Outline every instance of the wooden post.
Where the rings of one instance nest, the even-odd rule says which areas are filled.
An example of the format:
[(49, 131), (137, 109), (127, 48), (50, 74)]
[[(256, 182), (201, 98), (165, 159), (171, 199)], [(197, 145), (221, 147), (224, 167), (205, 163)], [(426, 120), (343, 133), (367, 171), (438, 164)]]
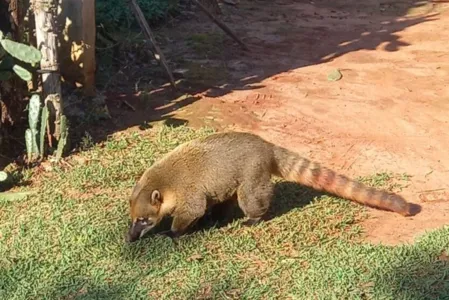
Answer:
[(95, 77), (96, 67), (95, 52), (96, 30), (95, 7), (95, 0), (83, 0), (82, 15), (83, 33), (84, 54), (83, 61), (84, 89), (84, 93), (88, 96), (95, 96)]
[(95, 14), (95, 0), (59, 0), (59, 6), (58, 23), (61, 27), (59, 34), (59, 43), (60, 41), (59, 53), (61, 58), (60, 65), (61, 74), (66, 82), (78, 87), (82, 87), (86, 96), (95, 96), (95, 73), (96, 69), (95, 52), (96, 27)]
[[(54, 121), (49, 123), (50, 129), (53, 133), (53, 137), (57, 140), (59, 140), (61, 132), (60, 124), (63, 113), (63, 109), (61, 93), (60, 79), (57, 48), (57, 36), (55, 22), (57, 11), (57, 0), (35, 0), (33, 8), (35, 16), (37, 45), (42, 54), (42, 57), (40, 65), (41, 69), (43, 86), (43, 97), (50, 113), (49, 120)], [(50, 146), (52, 141), (49, 140)]]

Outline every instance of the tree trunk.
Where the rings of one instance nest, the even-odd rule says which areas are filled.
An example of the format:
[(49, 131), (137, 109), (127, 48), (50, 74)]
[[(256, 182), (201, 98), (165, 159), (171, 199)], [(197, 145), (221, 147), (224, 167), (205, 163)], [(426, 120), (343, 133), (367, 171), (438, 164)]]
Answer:
[[(42, 76), (43, 88), (43, 97), (49, 110), (49, 126), (53, 136), (58, 142), (61, 135), (61, 118), (63, 115), (63, 109), (61, 91), (57, 44), (57, 35), (55, 23), (57, 12), (57, 0), (34, 0), (34, 11), (36, 27), (36, 37), (38, 48), (42, 54), (42, 59), (40, 64)], [(49, 140), (50, 146), (52, 146), (52, 141)]]

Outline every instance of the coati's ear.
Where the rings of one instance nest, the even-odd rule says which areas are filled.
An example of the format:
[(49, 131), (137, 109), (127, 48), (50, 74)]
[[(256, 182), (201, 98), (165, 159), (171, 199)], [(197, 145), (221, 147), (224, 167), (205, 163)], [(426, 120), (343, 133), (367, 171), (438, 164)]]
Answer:
[(152, 192), (150, 201), (152, 205), (155, 205), (161, 202), (161, 194), (159, 190), (153, 190)]

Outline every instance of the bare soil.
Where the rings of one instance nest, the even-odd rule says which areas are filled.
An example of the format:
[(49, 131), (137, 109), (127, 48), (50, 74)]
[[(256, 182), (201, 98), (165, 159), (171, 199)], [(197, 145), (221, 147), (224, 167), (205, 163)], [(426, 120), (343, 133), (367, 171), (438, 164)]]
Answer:
[[(426, 231), (449, 224), (449, 4), (444, 1), (341, 0), (329, 1), (242, 1), (235, 6), (225, 5), (223, 19), (248, 45), (252, 51), (245, 52), (199, 12), (193, 16), (159, 32), (164, 51), (174, 68), (184, 69), (182, 87), (189, 92), (189, 96), (175, 100), (180, 94), (153, 89), (144, 96), (129, 93), (125, 95), (127, 102), (134, 106), (135, 112), (118, 105), (118, 93), (108, 93), (108, 104), (116, 123), (116, 129), (123, 129), (158, 119), (184, 121), (196, 126), (207, 124), (221, 128), (254, 132), (271, 141), (291, 149), (349, 176), (362, 176), (380, 172), (405, 173), (412, 176), (407, 187), (400, 193), (411, 201), (422, 205), (423, 211), (415, 217), (405, 218), (392, 213), (370, 210), (370, 217), (364, 224), (368, 241), (390, 244), (409, 242)], [(327, 75), (338, 68), (344, 77), (337, 81), (328, 81)]]

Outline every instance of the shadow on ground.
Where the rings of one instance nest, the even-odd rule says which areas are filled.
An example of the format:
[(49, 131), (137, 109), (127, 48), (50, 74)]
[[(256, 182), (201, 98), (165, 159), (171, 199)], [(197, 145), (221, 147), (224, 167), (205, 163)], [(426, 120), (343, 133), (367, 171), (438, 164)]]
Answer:
[(262, 81), (277, 74), (308, 66), (327, 62), (352, 51), (381, 49), (388, 52), (398, 51), (409, 44), (400, 39), (400, 32), (409, 27), (436, 19), (439, 5), (431, 1), (406, 0), (401, 2), (372, 0), (366, 1), (304, 1), (281, 0), (275, 1), (253, 1), (241, 0), (237, 6), (225, 5), (223, 19), (251, 49), (249, 53), (240, 48), (202, 14), (197, 10), (193, 17), (180, 17), (172, 27), (159, 30), (158, 39), (179, 83), (179, 91), (174, 91), (167, 82), (165, 74), (152, 59), (145, 42), (133, 40), (130, 34), (124, 39), (117, 58), (117, 50), (98, 50), (97, 56), (99, 61), (97, 73), (98, 88), (104, 91), (107, 106), (112, 118), (102, 122), (94, 129), (87, 126), (86, 116), (77, 118), (79, 127), (74, 131), (81, 136), (87, 131), (99, 142), (112, 133), (136, 126), (144, 129), (151, 121), (170, 120), (174, 113), (197, 101), (204, 95), (211, 97), (208, 101), (219, 101), (218, 97), (236, 90), (257, 89), (263, 85)]
[[(175, 125), (186, 124), (186, 120), (173, 120), (174, 114), (197, 101), (204, 95), (209, 97), (208, 101), (221, 101), (217, 98), (236, 90), (258, 89), (263, 86), (263, 80), (281, 73), (312, 65), (325, 63), (352, 51), (381, 49), (388, 52), (398, 51), (409, 44), (400, 40), (400, 32), (415, 25), (435, 20), (443, 2), (408, 0), (399, 2), (389, 0), (347, 1), (339, 0), (335, 1), (321, 0), (312, 1), (300, 0), (255, 1), (242, 0), (235, 6), (225, 5), (222, 19), (250, 46), (251, 52), (244, 51), (210, 21), (199, 11), (179, 17), (171, 26), (158, 30), (158, 40), (179, 82), (177, 91), (173, 90), (167, 82), (165, 74), (151, 56), (147, 43), (136, 33), (128, 32), (126, 37), (117, 38), (120, 42), (120, 52), (114, 47), (98, 47), (97, 88), (102, 91), (108, 112), (104, 113), (90, 107), (91, 100), (81, 101), (72, 101), (65, 96), (66, 112), (70, 117), (75, 148), (88, 134), (96, 142), (106, 140), (110, 134), (136, 126), (143, 130), (152, 122), (162, 120)], [(24, 150), (23, 129), (19, 127), (16, 141)], [(15, 148), (13, 153), (4, 156), (11, 160), (20, 151)]]

